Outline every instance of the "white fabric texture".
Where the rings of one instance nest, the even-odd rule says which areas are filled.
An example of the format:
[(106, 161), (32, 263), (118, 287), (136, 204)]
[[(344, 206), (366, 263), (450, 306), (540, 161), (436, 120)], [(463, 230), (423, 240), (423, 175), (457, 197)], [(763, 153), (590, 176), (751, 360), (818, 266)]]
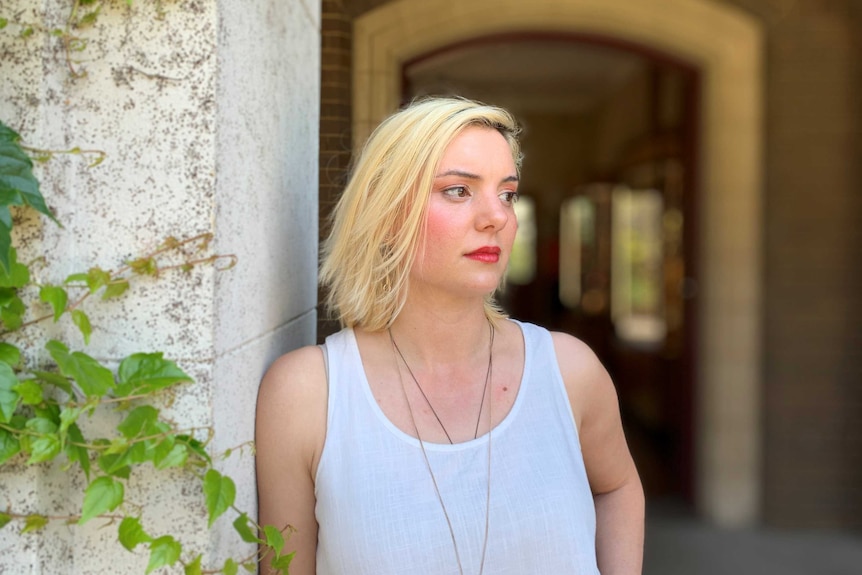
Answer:
[[(459, 575), (452, 539), (417, 439), (396, 428), (380, 409), (368, 385), (353, 331), (346, 329), (326, 339), (329, 382), (327, 434), (315, 481), (316, 515), (319, 524), (316, 571), (319, 575), (373, 575), (406, 574)], [(595, 512), (576, 429), (549, 332), (535, 325), (518, 322), (525, 340), (524, 375), (514, 405), (504, 420), (492, 430), (490, 522), (484, 572), (489, 575), (596, 575)], [(478, 574), (485, 530), (488, 435), (456, 445), (424, 443), (453, 527), (465, 575)]]

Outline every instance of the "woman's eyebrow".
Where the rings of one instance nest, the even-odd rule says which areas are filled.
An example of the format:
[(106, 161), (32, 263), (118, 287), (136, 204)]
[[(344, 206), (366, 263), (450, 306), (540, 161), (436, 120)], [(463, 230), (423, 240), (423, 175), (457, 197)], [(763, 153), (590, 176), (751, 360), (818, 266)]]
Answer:
[[(482, 176), (461, 170), (455, 169), (445, 171), (435, 176), (435, 179), (451, 176), (456, 176), (472, 180), (480, 180)], [(511, 175), (502, 179), (500, 183), (518, 182), (520, 178), (516, 175)]]

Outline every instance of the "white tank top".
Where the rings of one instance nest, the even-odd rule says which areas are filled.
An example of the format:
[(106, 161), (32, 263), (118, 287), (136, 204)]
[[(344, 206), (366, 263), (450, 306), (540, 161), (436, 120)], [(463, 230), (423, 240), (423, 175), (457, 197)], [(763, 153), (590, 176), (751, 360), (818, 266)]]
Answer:
[[(395, 427), (380, 409), (368, 385), (353, 330), (346, 329), (326, 339), (329, 387), (327, 433), (315, 481), (316, 515), (319, 527), (316, 561), (318, 575), (460, 575), (450, 532), (417, 440)], [(488, 537), (484, 573), (490, 575), (598, 575), (595, 550), (595, 509), (584, 466), (577, 431), (548, 330), (519, 321), (526, 350), (523, 380), (511, 411), (491, 433), (491, 487)], [(479, 574), (486, 515), (487, 435), (457, 445), (424, 444), (452, 525), (465, 575)]]

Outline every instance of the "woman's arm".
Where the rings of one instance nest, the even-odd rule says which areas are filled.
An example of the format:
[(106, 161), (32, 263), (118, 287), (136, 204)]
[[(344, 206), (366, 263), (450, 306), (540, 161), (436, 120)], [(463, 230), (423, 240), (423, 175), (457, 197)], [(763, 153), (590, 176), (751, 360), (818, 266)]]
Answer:
[[(327, 394), (326, 377), (322, 353), (319, 347), (305, 347), (280, 357), (270, 368), (262, 380), (258, 395), (255, 433), (259, 523), (280, 528), (292, 527), (284, 532), (286, 541), (283, 553), (296, 552), (290, 566), (290, 575), (314, 575), (317, 540), (317, 526), (315, 515), (314, 476), (325, 436)], [(262, 559), (260, 574), (267, 575), (275, 572), (270, 570), (271, 554)]]
[(605, 369), (587, 346), (575, 338), (565, 334), (555, 333), (553, 337), (558, 360), (578, 427), (580, 442), (588, 477), (595, 501), (597, 520), (596, 544), (598, 565), (602, 575), (639, 575), (642, 571), (644, 527), (644, 497), (640, 481), (623, 433), (616, 391)]

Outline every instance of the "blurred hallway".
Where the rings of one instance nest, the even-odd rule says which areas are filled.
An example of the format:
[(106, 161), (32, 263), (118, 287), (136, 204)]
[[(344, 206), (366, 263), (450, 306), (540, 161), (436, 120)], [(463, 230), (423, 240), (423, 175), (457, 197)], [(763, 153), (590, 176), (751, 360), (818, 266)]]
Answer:
[(776, 530), (756, 529), (726, 530), (710, 526), (684, 513), (654, 507), (649, 510), (646, 531), (645, 558), (643, 575), (859, 575), (862, 571), (862, 534), (822, 530)]

